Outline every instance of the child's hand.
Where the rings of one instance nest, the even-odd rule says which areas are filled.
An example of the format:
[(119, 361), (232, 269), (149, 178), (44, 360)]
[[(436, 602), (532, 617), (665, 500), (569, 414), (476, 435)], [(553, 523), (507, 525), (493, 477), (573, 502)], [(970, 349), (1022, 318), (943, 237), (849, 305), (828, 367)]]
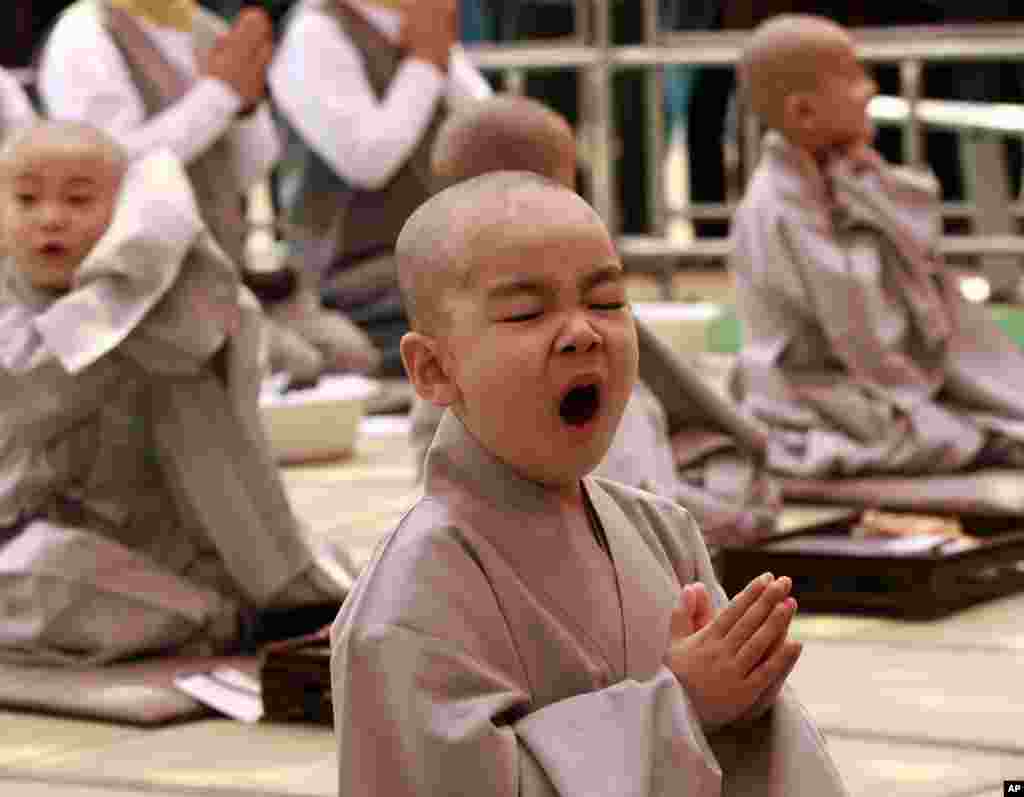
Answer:
[(766, 574), (753, 582), (705, 627), (688, 635), (677, 634), (676, 629), (683, 630), (687, 621), (673, 616), (673, 635), (664, 661), (687, 691), (702, 722), (710, 729), (741, 719), (751, 719), (770, 705), (800, 654), (800, 643), (787, 643), (786, 635), (797, 604), (789, 595), (791, 580), (785, 577), (776, 580)]
[(687, 637), (700, 630), (710, 623), (713, 616), (709, 594), (705, 585), (701, 582), (694, 582), (684, 586), (681, 594), (679, 606), (673, 611), (670, 629), (670, 636), (672, 641)]

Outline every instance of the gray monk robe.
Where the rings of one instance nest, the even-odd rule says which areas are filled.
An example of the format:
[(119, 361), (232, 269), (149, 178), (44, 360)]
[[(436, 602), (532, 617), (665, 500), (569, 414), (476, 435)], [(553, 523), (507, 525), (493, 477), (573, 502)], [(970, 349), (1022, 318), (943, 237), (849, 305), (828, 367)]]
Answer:
[(670, 616), (684, 583), (704, 581), (720, 609), (726, 599), (713, 574), (707, 552), (692, 518), (672, 502), (607, 480), (585, 477), (583, 487), (604, 541), (588, 526), (566, 522), (551, 491), (524, 479), (483, 449), (454, 415), (446, 412), (427, 458), (425, 494), (377, 549), (332, 628), (332, 688), (342, 794), (409, 795), (444, 794), (533, 795), (840, 795), (845, 793), (821, 738), (790, 691), (784, 689), (771, 713), (749, 730), (725, 729), (707, 736), (684, 690), (662, 661), (668, 643)]
[(238, 642), (240, 615), (255, 609), (341, 599), (344, 589), (329, 576), (336, 564), (316, 557), (303, 537), (267, 450), (258, 412), (260, 319), (258, 307), (202, 224), (185, 173), (170, 154), (156, 154), (133, 164), (126, 176), (111, 226), (78, 270), (71, 292), (58, 297), (42, 295), (27, 285), (12, 262), (5, 263), (0, 301), (0, 658), (58, 663), (98, 663), (152, 651), (226, 649)]
[(814, 164), (775, 132), (765, 138), (764, 154), (734, 219), (731, 267), (735, 278), (738, 312), (747, 335), (739, 359), (739, 385), (745, 408), (776, 431), (769, 446), (769, 467), (791, 476), (814, 477), (878, 473), (947, 473), (982, 464), (1017, 464), (1024, 462), (1018, 442), (1024, 439), (1024, 356), (981, 307), (963, 300), (935, 251), (941, 225), (932, 180), (887, 166), (882, 161), (856, 168), (841, 160), (823, 177)]

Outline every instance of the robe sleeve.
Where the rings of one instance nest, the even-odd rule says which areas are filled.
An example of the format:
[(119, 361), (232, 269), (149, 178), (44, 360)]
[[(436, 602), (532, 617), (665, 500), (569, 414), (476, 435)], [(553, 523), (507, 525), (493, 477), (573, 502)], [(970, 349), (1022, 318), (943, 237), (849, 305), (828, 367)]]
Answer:
[[(343, 632), (336, 640), (332, 665), (335, 724), (339, 745), (340, 793), (385, 795), (476, 794), (500, 797), (545, 795), (714, 794), (720, 774), (679, 684), (664, 666), (646, 683), (628, 680), (607, 688), (565, 699), (530, 712), (528, 693), (511, 677), (452, 642), (398, 626), (373, 626), (357, 634)], [(691, 729), (689, 734), (679, 734), (679, 727)]]
[(331, 18), (319, 10), (311, 9), (297, 13), (287, 31), (269, 74), (269, 83), (277, 106), (302, 138), (342, 179), (362, 189), (375, 190), (387, 184), (410, 157), (430, 125), (438, 102), (443, 101), (447, 79), (434, 65), (414, 57), (404, 58), (384, 96), (378, 99), (368, 81), (359, 51)]
[(35, 318), (34, 325), (40, 336), (68, 372), (77, 373), (119, 346), (151, 315), (150, 327), (158, 326), (166, 314), (153, 313), (179, 280), (192, 250), (203, 240), (204, 230), (188, 181), (179, 161), (170, 153), (163, 150), (134, 163), (124, 178), (114, 215), (106, 232), (75, 273), (72, 290)]
[(0, 449), (9, 432), (26, 445), (40, 444), (60, 436), (110, 398), (123, 375), (123, 363), (110, 358), (100, 361), (76, 374), (68, 373), (32, 323), (31, 315), (15, 304), (0, 309), (0, 431)]
[(220, 79), (201, 77), (182, 99), (166, 110), (148, 119), (146, 108), (120, 52), (96, 14), (83, 7), (61, 15), (46, 44), (39, 72), (39, 91), (48, 115), (58, 119), (77, 119), (93, 123), (111, 134), (133, 158), (167, 147), (187, 163), (199, 156), (230, 129), (243, 102), (236, 92)]

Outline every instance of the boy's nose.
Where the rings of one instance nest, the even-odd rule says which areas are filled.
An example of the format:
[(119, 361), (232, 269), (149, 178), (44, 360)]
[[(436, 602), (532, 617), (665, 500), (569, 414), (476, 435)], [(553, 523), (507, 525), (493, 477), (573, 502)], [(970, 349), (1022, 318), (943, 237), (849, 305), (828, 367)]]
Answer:
[(50, 204), (41, 209), (41, 223), (44, 229), (58, 229), (63, 227), (66, 223), (67, 215), (61, 208), (54, 204)]
[(587, 352), (600, 345), (601, 337), (583, 313), (576, 313), (569, 319), (558, 340), (557, 349), (560, 353), (579, 352)]

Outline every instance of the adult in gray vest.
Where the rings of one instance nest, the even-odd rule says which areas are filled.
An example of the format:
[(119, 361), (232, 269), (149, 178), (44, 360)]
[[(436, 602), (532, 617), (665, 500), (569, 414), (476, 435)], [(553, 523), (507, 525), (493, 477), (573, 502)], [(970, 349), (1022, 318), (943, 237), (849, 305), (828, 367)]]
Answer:
[(380, 374), (394, 376), (403, 374), (398, 342), (408, 328), (398, 295), (393, 248), (405, 219), (433, 192), (429, 158), (436, 131), (449, 108), (491, 95), (490, 86), (459, 48), (456, 0), (302, 0), (291, 15), (268, 79), (275, 103), (299, 144), (293, 171), (282, 178), (282, 195), (307, 271), (322, 275), (325, 305), (342, 311), (365, 330), (384, 356)]
[(278, 132), (265, 101), (266, 74), (273, 52), (272, 29), (264, 11), (248, 8), (231, 27), (192, 0), (78, 0), (62, 13), (47, 40), (39, 66), (38, 89), (48, 116), (86, 121), (108, 131), (134, 159), (161, 148), (169, 149), (186, 165), (205, 223), (266, 310), (272, 363), (298, 379), (314, 378), (326, 368), (365, 370), (377, 357), (369, 341), (350, 324), (346, 328), (335, 314), (327, 317), (290, 269), (250, 269), (245, 247), (247, 226), (242, 210), (243, 194), (274, 167), (282, 149)]

